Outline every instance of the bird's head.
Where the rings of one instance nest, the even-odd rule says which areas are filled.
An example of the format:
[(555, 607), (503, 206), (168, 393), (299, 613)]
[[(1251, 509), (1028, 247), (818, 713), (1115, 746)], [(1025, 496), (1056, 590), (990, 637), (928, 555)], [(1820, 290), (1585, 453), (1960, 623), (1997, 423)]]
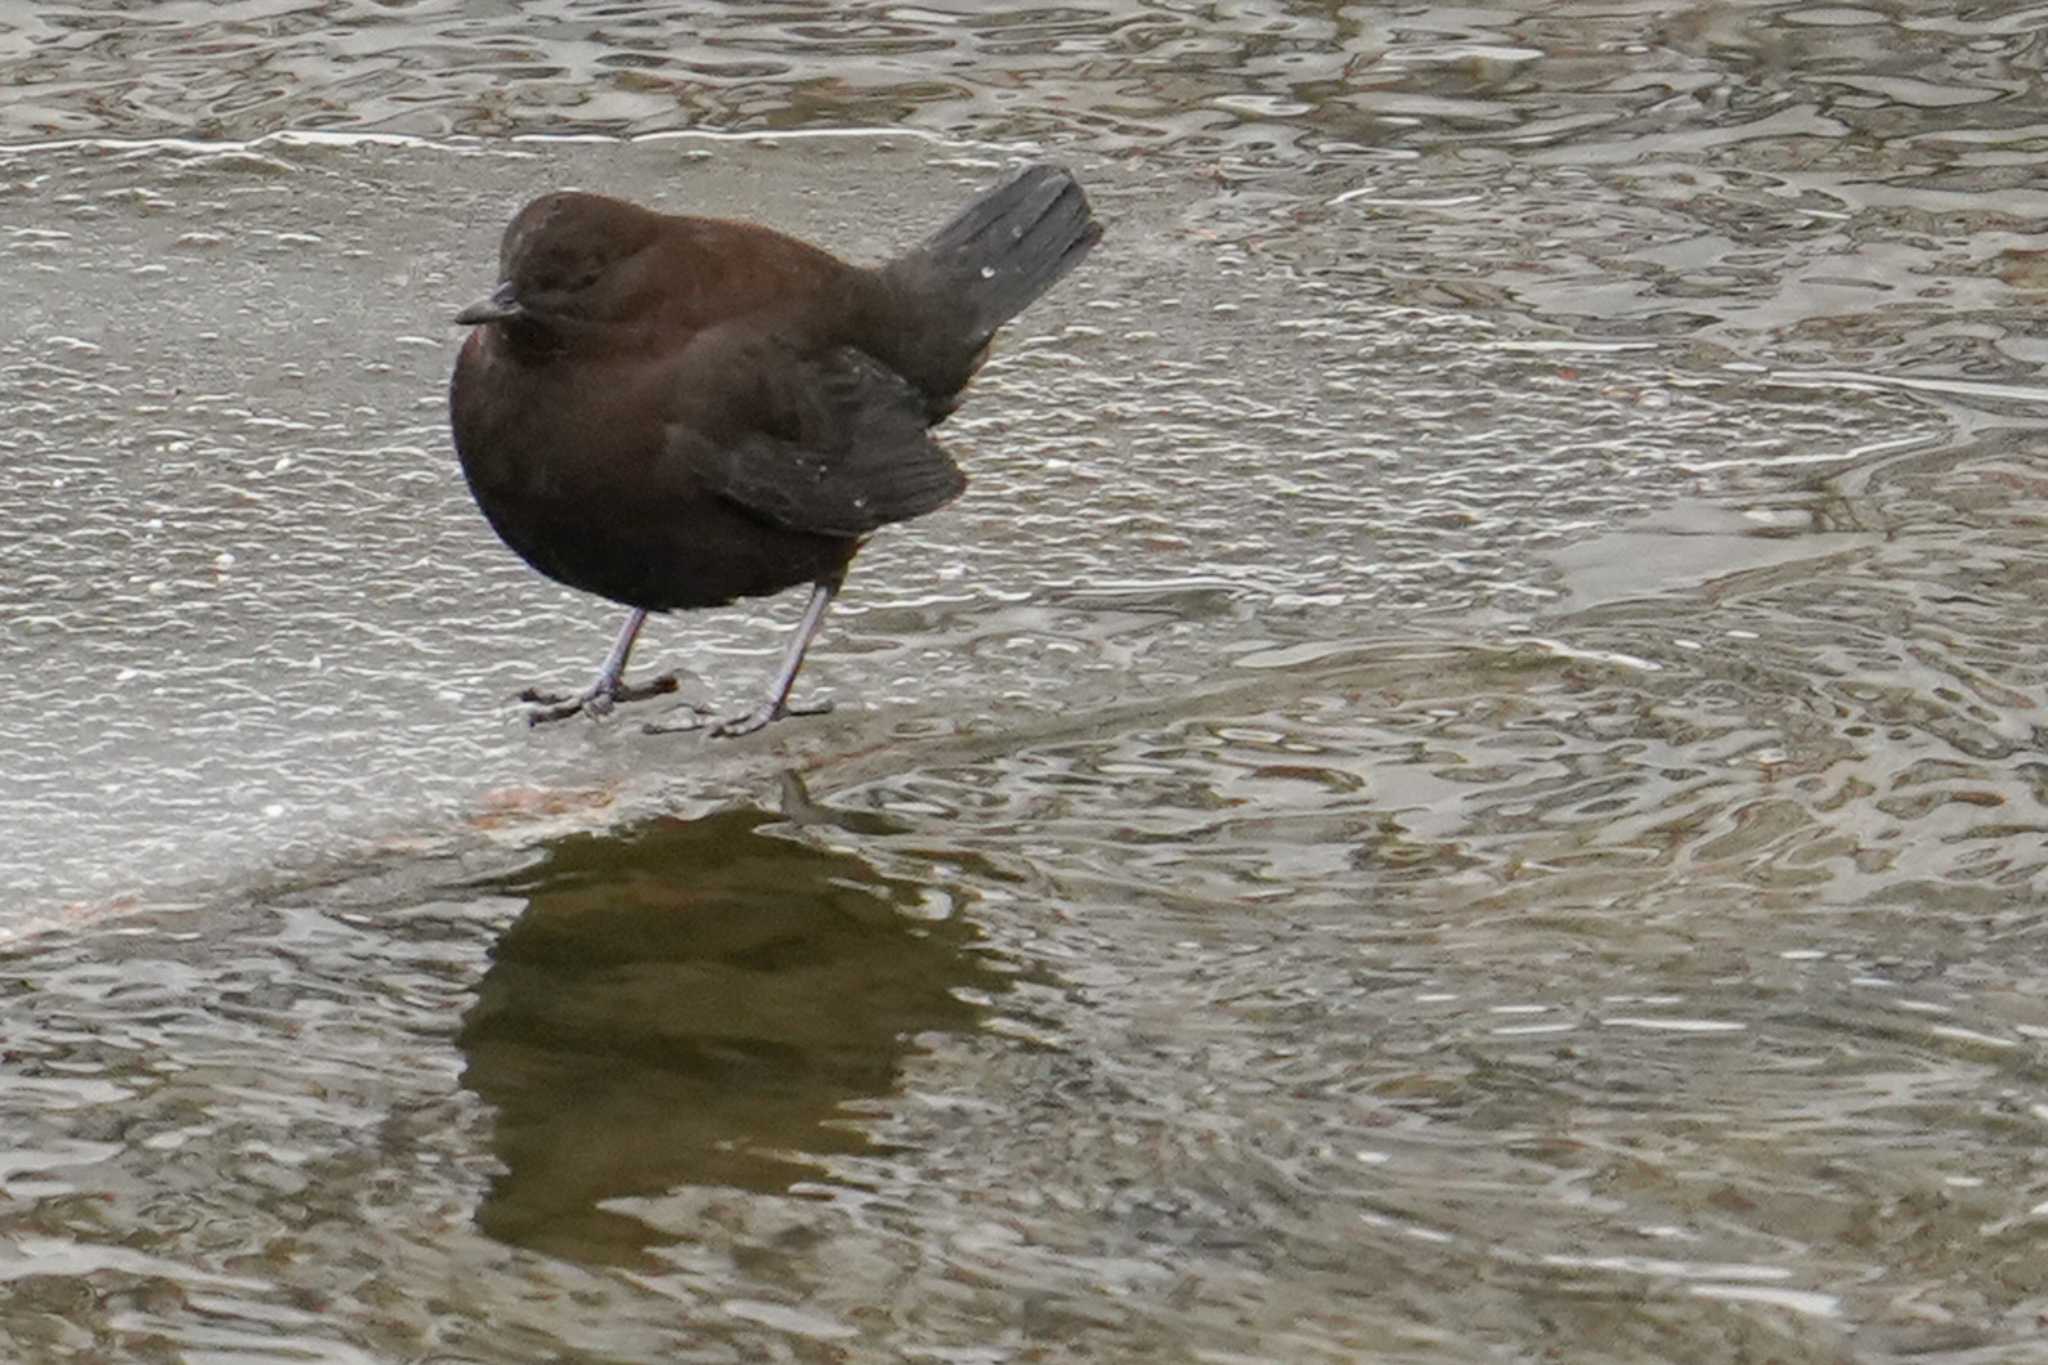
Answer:
[(520, 211), (508, 227), (501, 243), (498, 286), (490, 295), (459, 311), (454, 320), (461, 325), (505, 324), (516, 330), (556, 331), (580, 323), (603, 323), (623, 315), (632, 305), (633, 291), (622, 267), (645, 248), (656, 233), (655, 215), (623, 201), (589, 193), (559, 192), (537, 198)]

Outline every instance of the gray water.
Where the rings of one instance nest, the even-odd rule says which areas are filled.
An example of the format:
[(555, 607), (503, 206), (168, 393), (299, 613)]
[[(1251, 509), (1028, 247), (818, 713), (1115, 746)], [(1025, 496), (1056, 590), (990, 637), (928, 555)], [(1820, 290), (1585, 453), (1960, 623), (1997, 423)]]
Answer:
[[(1780, 5), (883, 7), (269, 3), (0, 10), (0, 412), (0, 1022), (0, 1337), (25, 1361), (2048, 1360), (2041, 1258), (2043, 760), (2041, 263), (2037, 7)], [(529, 731), (511, 693), (583, 680), (614, 627), (613, 609), (542, 582), (496, 543), (465, 496), (445, 432), (453, 311), (489, 287), (497, 232), (525, 197), (566, 184), (778, 224), (863, 260), (884, 257), (1011, 166), (1046, 156), (1075, 167), (1110, 229), (1101, 251), (1014, 327), (947, 436), (974, 481), (964, 500), (867, 548), (802, 683), (840, 708), (733, 744), (642, 731), (664, 708)], [(750, 700), (796, 614), (794, 599), (655, 623), (642, 655), (721, 708)]]

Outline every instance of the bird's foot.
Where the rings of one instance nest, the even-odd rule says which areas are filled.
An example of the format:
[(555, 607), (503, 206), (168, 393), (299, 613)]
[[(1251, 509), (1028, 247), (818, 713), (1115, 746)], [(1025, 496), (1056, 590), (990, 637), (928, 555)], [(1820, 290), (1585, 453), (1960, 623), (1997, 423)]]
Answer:
[(618, 704), (643, 700), (673, 693), (680, 687), (677, 675), (666, 673), (638, 684), (627, 684), (622, 680), (608, 684), (596, 684), (573, 696), (543, 692), (532, 687), (518, 694), (517, 700), (534, 705), (537, 709), (529, 712), (527, 718), (530, 726), (556, 721), (584, 712), (596, 719), (604, 717)]
[(709, 727), (707, 738), (735, 738), (756, 732), (777, 720), (795, 716), (810, 716), (827, 714), (834, 709), (835, 703), (829, 699), (821, 702), (802, 705), (791, 705), (783, 701), (770, 701), (743, 715), (728, 718)]

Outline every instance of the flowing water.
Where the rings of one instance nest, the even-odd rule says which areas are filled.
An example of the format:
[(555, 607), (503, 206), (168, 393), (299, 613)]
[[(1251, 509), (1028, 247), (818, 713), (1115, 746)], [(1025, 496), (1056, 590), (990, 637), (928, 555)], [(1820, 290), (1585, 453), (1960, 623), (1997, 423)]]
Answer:
[[(2048, 986), (2044, 411), (2036, 311), (2048, 287), (2038, 4), (1443, 5), (1098, 0), (1067, 6), (66, 0), (0, 9), (0, 459), (0, 1342), (29, 1362), (2048, 1361)], [(1024, 159), (1073, 165), (1110, 228), (1100, 252), (1013, 328), (947, 436), (975, 482), (954, 508), (875, 538), (803, 679), (840, 709), (733, 744), (643, 730), (667, 703), (531, 732), (509, 695), (594, 668), (614, 610), (544, 583), (495, 543), (463, 491), (444, 426), (453, 311), (490, 287), (497, 231), (525, 197), (566, 184), (772, 223), (875, 260)], [(641, 651), (721, 708), (749, 701), (795, 616), (794, 599), (655, 622)]]

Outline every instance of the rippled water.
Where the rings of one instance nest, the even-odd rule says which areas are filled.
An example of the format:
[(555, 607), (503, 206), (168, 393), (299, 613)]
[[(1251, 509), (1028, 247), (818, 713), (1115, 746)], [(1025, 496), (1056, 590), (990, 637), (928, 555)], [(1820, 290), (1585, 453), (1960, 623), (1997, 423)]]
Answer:
[[(15, 325), (0, 331), (0, 901), (8, 1045), (0, 1066), (0, 1336), (22, 1360), (2035, 1360), (2041, 1347), (2042, 915), (2042, 528), (2038, 9), (2020, 5), (1070, 6), (1063, 8), (421, 4), (48, 5), (0, 14), (0, 260)], [(804, 682), (842, 710), (724, 747), (613, 724), (526, 731), (508, 694), (584, 675), (612, 628), (609, 609), (541, 583), (490, 539), (454, 474), (442, 403), (456, 308), (483, 289), (504, 217), (538, 189), (571, 183), (774, 222), (872, 259), (1021, 157), (1073, 163), (1111, 225), (1104, 249), (1018, 326), (948, 434), (975, 479), (967, 499), (865, 551)], [(760, 685), (794, 602), (657, 623), (646, 654), (726, 704)]]

